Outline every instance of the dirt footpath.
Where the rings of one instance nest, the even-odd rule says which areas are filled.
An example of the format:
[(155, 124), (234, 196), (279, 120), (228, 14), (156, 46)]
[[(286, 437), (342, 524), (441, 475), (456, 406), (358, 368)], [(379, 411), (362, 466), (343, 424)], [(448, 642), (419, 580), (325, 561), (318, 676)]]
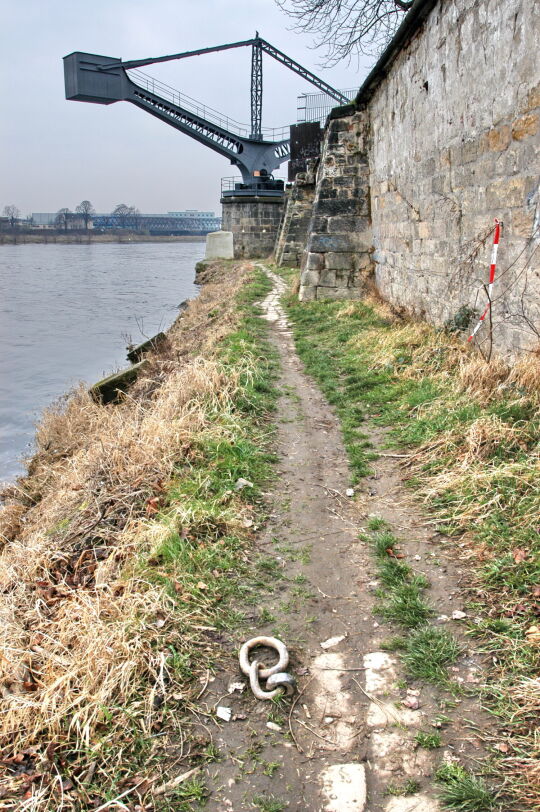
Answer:
[[(272, 594), (261, 592), (261, 601), (252, 611), (252, 635), (275, 634), (286, 643), (292, 656), (289, 669), (298, 679), (298, 694), (282, 704), (255, 700), (248, 688), (230, 693), (231, 682), (246, 681), (231, 655), (201, 699), (213, 716), (217, 705), (231, 708), (232, 720), (210, 728), (220, 759), (208, 767), (208, 783), (211, 794), (206, 808), (212, 812), (251, 810), (305, 812), (377, 812), (431, 812), (439, 809), (432, 776), (443, 757), (480, 758), (483, 754), (475, 726), (486, 724), (477, 711), (478, 701), (463, 695), (451, 702), (438, 689), (406, 682), (397, 655), (381, 650), (381, 643), (397, 631), (373, 614), (377, 584), (371, 550), (358, 537), (370, 514), (383, 517), (400, 540), (405, 558), (430, 579), (429, 601), (441, 616), (460, 608), (460, 572), (446, 560), (444, 546), (421, 523), (401, 483), (396, 459), (380, 457), (374, 474), (353, 496), (349, 495), (350, 473), (337, 419), (315, 384), (304, 373), (279, 301), (285, 283), (268, 271), (276, 287), (262, 305), (281, 364), (277, 446), (279, 475), (271, 500), (273, 512), (258, 542), (263, 563), (277, 582)], [(451, 676), (465, 685), (479, 682), (480, 665), (474, 654), (465, 650)], [(443, 746), (432, 751), (421, 747), (413, 740), (418, 730), (430, 731), (443, 710), (445, 715)], [(417, 699), (418, 709), (403, 706), (409, 688)], [(374, 431), (371, 438), (376, 447), (382, 436)]]

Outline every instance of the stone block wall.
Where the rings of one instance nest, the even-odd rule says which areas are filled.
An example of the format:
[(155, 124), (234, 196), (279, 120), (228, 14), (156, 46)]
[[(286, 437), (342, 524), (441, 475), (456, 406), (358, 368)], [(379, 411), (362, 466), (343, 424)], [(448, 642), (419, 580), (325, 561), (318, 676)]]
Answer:
[(312, 214), (315, 191), (315, 178), (313, 173), (297, 173), (295, 184), (287, 191), (287, 195), (284, 212), (275, 249), (275, 258), (277, 266), (300, 267), (302, 256), (306, 245), (309, 226)]
[(234, 258), (244, 258), (267, 257), (272, 254), (277, 237), (283, 209), (284, 197), (222, 197), (222, 230), (233, 232)]
[(325, 136), (318, 171), (313, 209), (302, 267), (299, 300), (361, 298), (366, 278), (372, 271), (372, 241), (369, 196), (368, 131), (368, 118), (364, 113), (358, 112), (349, 117), (330, 121)]
[[(494, 217), (503, 222), (494, 293), (493, 314), (495, 347), (511, 355), (539, 342), (527, 323), (529, 319), (540, 328), (540, 203), (539, 191), (540, 151), (540, 63), (538, 41), (540, 29), (540, 4), (518, 0), (447, 0), (437, 4), (413, 42), (401, 53), (369, 104), (371, 124), (370, 182), (376, 285), (386, 299), (441, 326), (465, 306), (482, 311), (487, 300), (482, 285), (488, 278)], [(485, 343), (488, 334), (484, 326), (478, 335)]]
[[(494, 218), (503, 222), (493, 300), (494, 347), (509, 357), (537, 345), (540, 335), (540, 50), (538, 46), (540, 3), (522, 0), (438, 0), (426, 20), (374, 80), (367, 82), (351, 111), (343, 107), (327, 125), (316, 186), (314, 207), (302, 268), (300, 299), (358, 298), (366, 274), (373, 270), (376, 285), (383, 298), (437, 325), (444, 325), (465, 307), (482, 313), (485, 305)], [(485, 324), (477, 336), (485, 343), (487, 332)]]

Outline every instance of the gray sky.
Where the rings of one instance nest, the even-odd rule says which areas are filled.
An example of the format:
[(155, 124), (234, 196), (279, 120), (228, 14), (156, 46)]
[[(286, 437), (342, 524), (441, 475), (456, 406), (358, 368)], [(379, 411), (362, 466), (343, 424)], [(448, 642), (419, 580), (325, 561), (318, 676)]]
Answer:
[[(90, 199), (98, 211), (109, 211), (119, 202), (135, 205), (143, 212), (158, 212), (188, 208), (219, 210), (220, 177), (238, 174), (226, 159), (124, 101), (108, 106), (65, 101), (62, 57), (76, 50), (129, 59), (156, 56), (250, 38), (258, 29), (261, 36), (338, 88), (357, 87), (367, 72), (367, 64), (358, 69), (356, 63), (325, 70), (319, 66), (323, 55), (311, 48), (312, 38), (290, 31), (291, 21), (271, 0), (115, 0), (94, 0), (88, 3), (63, 0), (26, 0), (3, 5), (0, 87), (4, 104), (0, 132), (0, 209), (13, 202), (24, 215), (33, 211), (55, 211), (64, 206), (72, 209), (83, 199)], [(147, 67), (142, 70), (244, 123), (249, 121), (250, 48)], [(296, 95), (315, 89), (265, 55), (263, 126), (278, 126), (296, 122)]]

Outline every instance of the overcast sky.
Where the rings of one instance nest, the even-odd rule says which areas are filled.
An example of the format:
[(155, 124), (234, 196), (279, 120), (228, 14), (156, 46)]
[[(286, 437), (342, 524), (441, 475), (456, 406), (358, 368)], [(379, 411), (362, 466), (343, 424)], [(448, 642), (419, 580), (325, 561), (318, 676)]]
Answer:
[[(369, 67), (343, 64), (327, 71), (320, 67), (321, 53), (312, 49), (311, 37), (291, 31), (291, 21), (272, 0), (129, 0), (95, 0), (84, 2), (27, 0), (5, 4), (2, 11), (1, 90), (3, 100), (0, 133), (0, 212), (6, 204), (16, 204), (23, 214), (74, 207), (83, 199), (90, 199), (98, 211), (108, 212), (121, 201), (150, 213), (189, 208), (219, 210), (220, 177), (238, 174), (226, 159), (125, 101), (108, 106), (65, 101), (62, 56), (78, 50), (127, 59), (155, 56), (251, 38), (257, 29), (261, 36), (339, 89), (359, 86)], [(249, 121), (250, 48), (146, 67), (142, 70), (244, 123)], [(296, 96), (314, 88), (264, 55), (264, 89), (263, 126), (278, 126), (296, 122)]]

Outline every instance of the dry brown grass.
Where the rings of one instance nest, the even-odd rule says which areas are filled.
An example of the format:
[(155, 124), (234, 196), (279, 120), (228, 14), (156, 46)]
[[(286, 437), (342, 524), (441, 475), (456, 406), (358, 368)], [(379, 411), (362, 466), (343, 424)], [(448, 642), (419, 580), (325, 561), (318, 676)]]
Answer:
[[(3, 708), (0, 718), (0, 756), (9, 759), (34, 747), (47, 762), (47, 745), (87, 748), (112, 707), (128, 707), (129, 714), (120, 713), (111, 726), (111, 735), (122, 735), (114, 726), (135, 725), (149, 734), (156, 714), (155, 693), (169, 679), (163, 646), (186, 647), (191, 633), (173, 623), (172, 604), (164, 589), (148, 581), (136, 565), (141, 554), (150, 554), (157, 541), (152, 519), (176, 466), (191, 464), (194, 443), (204, 434), (218, 437), (223, 428), (214, 416), (229, 414), (239, 379), (212, 357), (217, 344), (239, 321), (234, 297), (246, 278), (248, 266), (238, 267), (217, 284), (209, 283), (169, 332), (170, 341), (164, 355), (154, 355), (147, 373), (118, 405), (103, 407), (94, 403), (82, 387), (46, 413), (37, 431), (37, 453), (29, 465), (29, 476), (5, 494), (8, 503), (0, 515), (0, 532), (5, 543), (0, 552), (0, 688)], [(46, 791), (35, 808), (60, 808)], [(205, 614), (191, 610), (191, 622), (196, 625)]]

